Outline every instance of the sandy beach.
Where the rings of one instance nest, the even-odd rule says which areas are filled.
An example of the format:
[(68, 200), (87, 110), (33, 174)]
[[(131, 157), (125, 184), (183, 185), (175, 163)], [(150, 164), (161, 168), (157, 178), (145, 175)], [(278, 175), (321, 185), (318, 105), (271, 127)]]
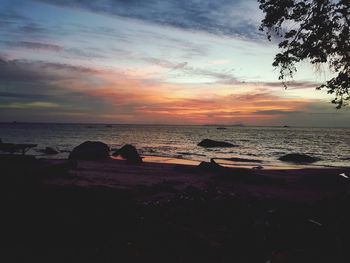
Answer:
[[(122, 160), (114, 158), (98, 161), (89, 161), (79, 160), (76, 168), (69, 171), (69, 176), (62, 178), (43, 178), (44, 185), (90, 187), (106, 187), (118, 190), (123, 190), (134, 193), (141, 199), (146, 198), (151, 198), (157, 201), (164, 201), (161, 196), (143, 196), (141, 191), (137, 191), (138, 188), (159, 186), (159, 194), (165, 195), (170, 194), (167, 188), (181, 191), (191, 186), (203, 191), (214, 185), (224, 194), (232, 194), (263, 199), (276, 199), (288, 201), (311, 203), (334, 197), (348, 189), (347, 179), (339, 174), (350, 174), (348, 168), (302, 168), (284, 169), (258, 170), (228, 167), (223, 171), (210, 171), (199, 168), (196, 162), (179, 159), (174, 159), (150, 156), (145, 158), (145, 162), (138, 165), (131, 165)], [(43, 165), (60, 165), (66, 160), (42, 159)]]
[(262, 170), (236, 168), (208, 169), (191, 164), (157, 163), (150, 159), (140, 164), (132, 165), (123, 160), (111, 159), (92, 161), (79, 160), (74, 164), (62, 159), (34, 159), (27, 156), (14, 158), (1, 157), (1, 163), (4, 168), (2, 191), (6, 205), (4, 209), (4, 226), (2, 238), (6, 243), (6, 254), (15, 262), (25, 259), (47, 262), (61, 262), (65, 259), (82, 262), (287, 262), (345, 262), (349, 257), (347, 246), (349, 241), (348, 210), (349, 199), (347, 193), (350, 189), (347, 177), (349, 170), (339, 168), (325, 169)]

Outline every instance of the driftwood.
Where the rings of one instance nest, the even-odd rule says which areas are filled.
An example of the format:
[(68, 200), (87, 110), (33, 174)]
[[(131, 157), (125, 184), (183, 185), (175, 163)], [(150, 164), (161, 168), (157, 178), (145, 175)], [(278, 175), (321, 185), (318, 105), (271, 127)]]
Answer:
[(0, 140), (0, 151), (3, 152), (10, 153), (12, 154), (16, 152), (20, 152), (23, 156), (28, 150), (37, 146), (37, 144), (22, 144), (6, 143), (2, 143)]

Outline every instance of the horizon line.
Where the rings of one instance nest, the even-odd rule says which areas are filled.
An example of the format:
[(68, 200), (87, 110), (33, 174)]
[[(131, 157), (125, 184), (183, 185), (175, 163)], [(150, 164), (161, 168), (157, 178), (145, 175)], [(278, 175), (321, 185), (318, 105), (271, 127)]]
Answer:
[(163, 123), (165, 124), (159, 123), (120, 123), (98, 122), (49, 122), (41, 121), (43, 122), (20, 121), (0, 121), (0, 124), (46, 124), (79, 125), (122, 125), (145, 126), (200, 126), (235, 127), (265, 127), (288, 128), (350, 128), (350, 126), (306, 126), (282, 125), (259, 125), (237, 124), (183, 124), (169, 124)]

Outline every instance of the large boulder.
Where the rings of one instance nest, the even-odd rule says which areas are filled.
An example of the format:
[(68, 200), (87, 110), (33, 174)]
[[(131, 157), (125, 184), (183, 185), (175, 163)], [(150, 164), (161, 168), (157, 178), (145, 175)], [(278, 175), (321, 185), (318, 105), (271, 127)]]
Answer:
[(217, 141), (209, 139), (205, 139), (198, 143), (198, 146), (209, 148), (213, 147), (223, 147), (221, 148), (228, 147), (235, 147), (238, 145), (234, 145), (230, 143), (221, 141)]
[(110, 150), (107, 144), (97, 141), (86, 141), (73, 149), (69, 156), (69, 159), (78, 160), (95, 160), (104, 159), (109, 157), (109, 152)]
[(305, 154), (293, 153), (292, 154), (288, 154), (280, 157), (279, 160), (286, 162), (289, 162), (299, 164), (313, 163), (320, 160), (320, 158), (310, 156)]
[(121, 148), (113, 153), (112, 155), (115, 156), (120, 156), (125, 159), (130, 163), (136, 164), (138, 163), (142, 163), (142, 159), (137, 151), (137, 149), (132, 145), (129, 144), (125, 145)]

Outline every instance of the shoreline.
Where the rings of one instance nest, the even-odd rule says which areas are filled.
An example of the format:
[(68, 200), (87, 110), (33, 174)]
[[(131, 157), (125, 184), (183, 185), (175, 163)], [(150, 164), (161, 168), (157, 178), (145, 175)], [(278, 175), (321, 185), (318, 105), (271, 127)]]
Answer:
[(113, 123), (97, 122), (93, 123), (87, 122), (37, 122), (15, 121), (4, 121), (0, 123), (0, 125), (90, 125), (103, 126), (107, 125), (118, 126), (168, 126), (181, 127), (185, 126), (192, 127), (190, 126), (197, 127), (225, 127), (232, 128), (230, 127), (247, 128), (285, 128), (292, 129), (297, 128), (295, 129), (301, 128), (328, 129), (332, 128), (337, 129), (350, 129), (350, 126), (291, 126), (285, 127), (285, 125), (271, 125), (273, 126), (265, 125), (258, 125), (236, 124), (222, 124), (218, 123), (212, 124), (170, 124), (162, 123), (164, 124), (146, 123)]
[[(277, 167), (266, 167), (262, 169), (255, 169), (250, 166), (223, 166), (219, 163), (188, 161), (188, 160), (155, 156), (144, 156), (142, 164), (130, 164), (126, 160), (114, 157), (98, 160), (81, 160), (73, 161), (66, 159), (43, 158), (27, 155), (0, 155), (0, 162), (5, 168), (5, 178), (13, 176), (22, 178), (27, 172), (31, 175), (25, 178), (26, 182), (30, 181), (31, 176), (42, 185), (58, 186), (97, 187), (106, 187), (114, 189), (135, 190), (132, 188), (145, 187), (152, 187), (158, 184), (169, 183), (174, 185), (170, 187), (180, 191), (188, 187), (195, 187), (202, 191), (206, 190), (211, 185), (215, 185), (223, 191), (230, 192), (235, 191), (243, 196), (255, 198), (260, 195), (264, 199), (280, 199), (301, 202), (316, 202), (325, 198), (329, 195), (336, 195), (350, 188), (350, 167), (323, 167), (309, 166)], [(25, 170), (28, 165), (28, 171)]]
[[(170, 128), (166, 126), (148, 126), (143, 129), (127, 125), (110, 127), (106, 125), (93, 126), (91, 129), (83, 125), (74, 126), (70, 125), (56, 126), (40, 124), (34, 127), (22, 125), (6, 127), (0, 131), (0, 137), (4, 142), (21, 143), (34, 143), (39, 146), (27, 153), (45, 158), (57, 158), (54, 156), (41, 155), (47, 146), (58, 150), (58, 158), (66, 158), (73, 149), (83, 141), (93, 141), (97, 139), (106, 143), (114, 151), (126, 144), (131, 144), (135, 146), (141, 155), (156, 155), (175, 159), (179, 158), (198, 161), (208, 161), (212, 158), (257, 159), (263, 162), (262, 166), (276, 167), (295, 168), (288, 164), (282, 162), (278, 159), (290, 153), (306, 154), (319, 159), (313, 166), (334, 166), (339, 167), (349, 166), (349, 149), (348, 145), (349, 133), (345, 130), (325, 130), (293, 129), (287, 132), (285, 127), (278, 130), (270, 128), (262, 129), (250, 127), (243, 131), (234, 127), (228, 127), (223, 130), (218, 130), (216, 126), (200, 127), (187, 127)], [(238, 147), (231, 148), (204, 148), (197, 145), (202, 139), (209, 138), (219, 141), (225, 141), (233, 144)], [(242, 163), (234, 163), (229, 165), (245, 167), (250, 167), (250, 164)], [(149, 142), (144, 140), (146, 135), (153, 139)], [(319, 138), (318, 142), (314, 141), (315, 136)], [(261, 165), (255, 162), (252, 166)], [(38, 138), (37, 134), (43, 134)]]
[[(298, 164), (278, 162), (281, 164), (270, 164), (263, 161), (259, 162), (249, 161), (242, 161), (244, 162), (227, 160), (224, 158), (212, 158), (219, 164), (225, 167), (232, 168), (238, 168), (251, 169), (254, 167), (262, 166), (266, 170), (288, 170), (311, 169), (350, 169), (350, 166), (334, 166), (328, 165), (306, 164)], [(141, 155), (143, 162), (148, 163), (171, 164), (176, 164), (191, 165), (196, 166), (198, 165), (203, 161), (190, 159), (175, 157), (170, 157), (158, 155)], [(34, 155), (36, 158), (46, 160), (44, 159), (53, 160), (66, 160), (66, 158), (58, 158), (54, 156), (46, 155)], [(113, 159), (118, 160), (123, 160), (117, 157), (109, 156)]]

